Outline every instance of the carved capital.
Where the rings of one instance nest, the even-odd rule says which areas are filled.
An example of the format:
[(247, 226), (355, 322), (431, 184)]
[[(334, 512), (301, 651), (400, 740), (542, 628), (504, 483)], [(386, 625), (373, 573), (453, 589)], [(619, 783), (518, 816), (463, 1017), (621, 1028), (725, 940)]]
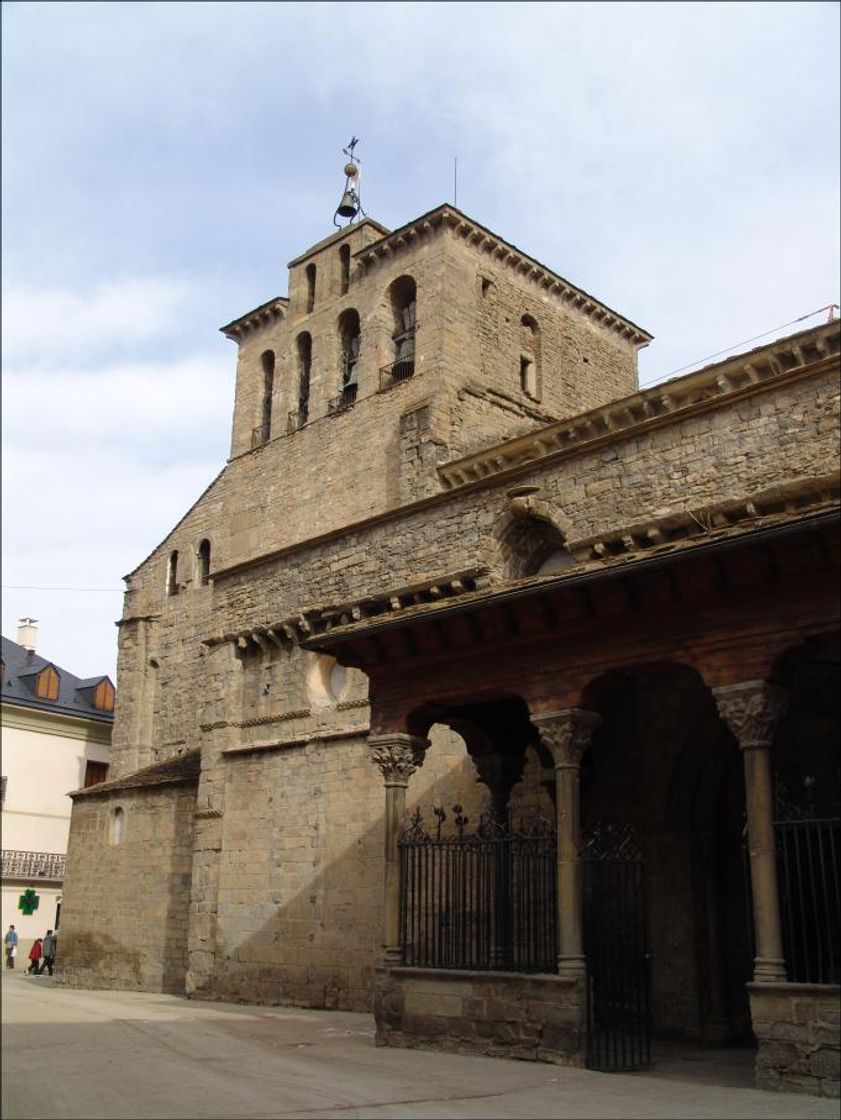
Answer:
[(582, 755), (589, 745), (595, 730), (601, 725), (601, 718), (597, 713), (581, 709), (569, 709), (561, 711), (547, 713), (532, 718), (532, 722), (537, 726), (542, 743), (552, 754), (556, 768), (579, 766)]
[(720, 715), (733, 734), (741, 750), (764, 749), (770, 748), (776, 728), (787, 707), (787, 696), (779, 689), (763, 681), (750, 681), (738, 685), (721, 687), (712, 690)]
[(386, 785), (407, 785), (410, 777), (422, 764), (429, 745), (429, 740), (402, 733), (392, 733), (380, 735), (368, 735), (368, 741), (371, 759), (378, 765), (383, 775)]

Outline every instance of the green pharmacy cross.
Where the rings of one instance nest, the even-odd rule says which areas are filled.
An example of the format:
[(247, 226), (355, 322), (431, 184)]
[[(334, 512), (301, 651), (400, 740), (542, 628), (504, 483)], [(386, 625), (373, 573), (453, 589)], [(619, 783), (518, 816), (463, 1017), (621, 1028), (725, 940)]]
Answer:
[(22, 911), (25, 916), (30, 916), (34, 911), (38, 909), (40, 901), (39, 895), (32, 889), (27, 889), (20, 897), (18, 903), (18, 908)]

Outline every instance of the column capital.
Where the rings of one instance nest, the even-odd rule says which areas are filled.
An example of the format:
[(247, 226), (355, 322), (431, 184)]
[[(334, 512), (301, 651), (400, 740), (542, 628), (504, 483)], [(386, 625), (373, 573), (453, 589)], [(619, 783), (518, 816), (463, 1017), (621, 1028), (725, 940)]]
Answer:
[(712, 693), (721, 717), (733, 734), (741, 750), (769, 749), (777, 726), (787, 707), (787, 696), (781, 689), (762, 680), (758, 680), (712, 689)]
[(603, 721), (597, 713), (583, 709), (575, 708), (545, 713), (532, 717), (532, 723), (537, 727), (542, 744), (551, 751), (556, 769), (567, 766), (578, 766), (583, 753), (589, 745), (593, 734)]
[(406, 733), (395, 732), (382, 734), (368, 734), (368, 742), (371, 760), (379, 766), (386, 785), (396, 785), (407, 786), (410, 777), (423, 763), (426, 751), (430, 744), (428, 739), (410, 735)]

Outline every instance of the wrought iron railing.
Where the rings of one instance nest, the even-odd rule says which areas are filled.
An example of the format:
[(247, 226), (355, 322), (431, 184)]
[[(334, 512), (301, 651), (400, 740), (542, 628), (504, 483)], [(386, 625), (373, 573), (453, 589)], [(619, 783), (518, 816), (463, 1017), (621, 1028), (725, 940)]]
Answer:
[(340, 393), (329, 401), (328, 410), (329, 414), (335, 414), (351, 407), (355, 402), (357, 398), (358, 384), (353, 383), (344, 387)]
[(777, 850), (783, 942), (789, 980), (793, 982), (828, 984), (841, 984), (841, 881), (839, 877), (841, 854), (841, 821), (837, 819), (807, 820), (775, 821), (775, 838)]
[(54, 881), (62, 881), (65, 875), (66, 863), (66, 856), (62, 854), (15, 850), (2, 850), (2, 878), (7, 879), (11, 878), (26, 879), (44, 879)]
[(266, 422), (252, 429), (251, 438), (251, 448), (253, 449), (267, 442), (270, 436), (270, 425)]
[(309, 408), (302, 407), (288, 412), (287, 427), (287, 434), (291, 434), (305, 426), (308, 421)]
[(411, 356), (400, 359), (380, 368), (379, 387), (381, 391), (387, 389), (394, 384), (408, 380), (415, 374), (415, 357)]
[(399, 841), (400, 863), (400, 931), (403, 963), (420, 967), (529, 972), (553, 972), (557, 971), (556, 839), (552, 825), (540, 819), (514, 829), (481, 818), (475, 834), (465, 835), (467, 821), (459, 805), (453, 807), (456, 834), (443, 836), (444, 809), (434, 810), (439, 822), (431, 834), (425, 830), (419, 810)]

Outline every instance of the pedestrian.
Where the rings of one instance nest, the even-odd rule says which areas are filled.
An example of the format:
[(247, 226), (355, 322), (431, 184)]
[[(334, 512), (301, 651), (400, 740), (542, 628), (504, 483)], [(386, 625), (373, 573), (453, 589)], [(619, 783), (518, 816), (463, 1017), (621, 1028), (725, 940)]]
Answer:
[(48, 929), (42, 943), (42, 951), (43, 959), (40, 967), (39, 974), (43, 974), (45, 968), (48, 969), (50, 975), (53, 975), (53, 967), (56, 953), (57, 937), (50, 928)]
[(29, 952), (29, 959), (30, 963), (27, 972), (31, 974), (38, 975), (40, 970), (40, 965), (42, 954), (42, 938), (36, 938)]
[(4, 939), (6, 958), (6, 967), (12, 969), (15, 967), (14, 963), (17, 950), (18, 939), (18, 935), (12, 923), (6, 933)]

